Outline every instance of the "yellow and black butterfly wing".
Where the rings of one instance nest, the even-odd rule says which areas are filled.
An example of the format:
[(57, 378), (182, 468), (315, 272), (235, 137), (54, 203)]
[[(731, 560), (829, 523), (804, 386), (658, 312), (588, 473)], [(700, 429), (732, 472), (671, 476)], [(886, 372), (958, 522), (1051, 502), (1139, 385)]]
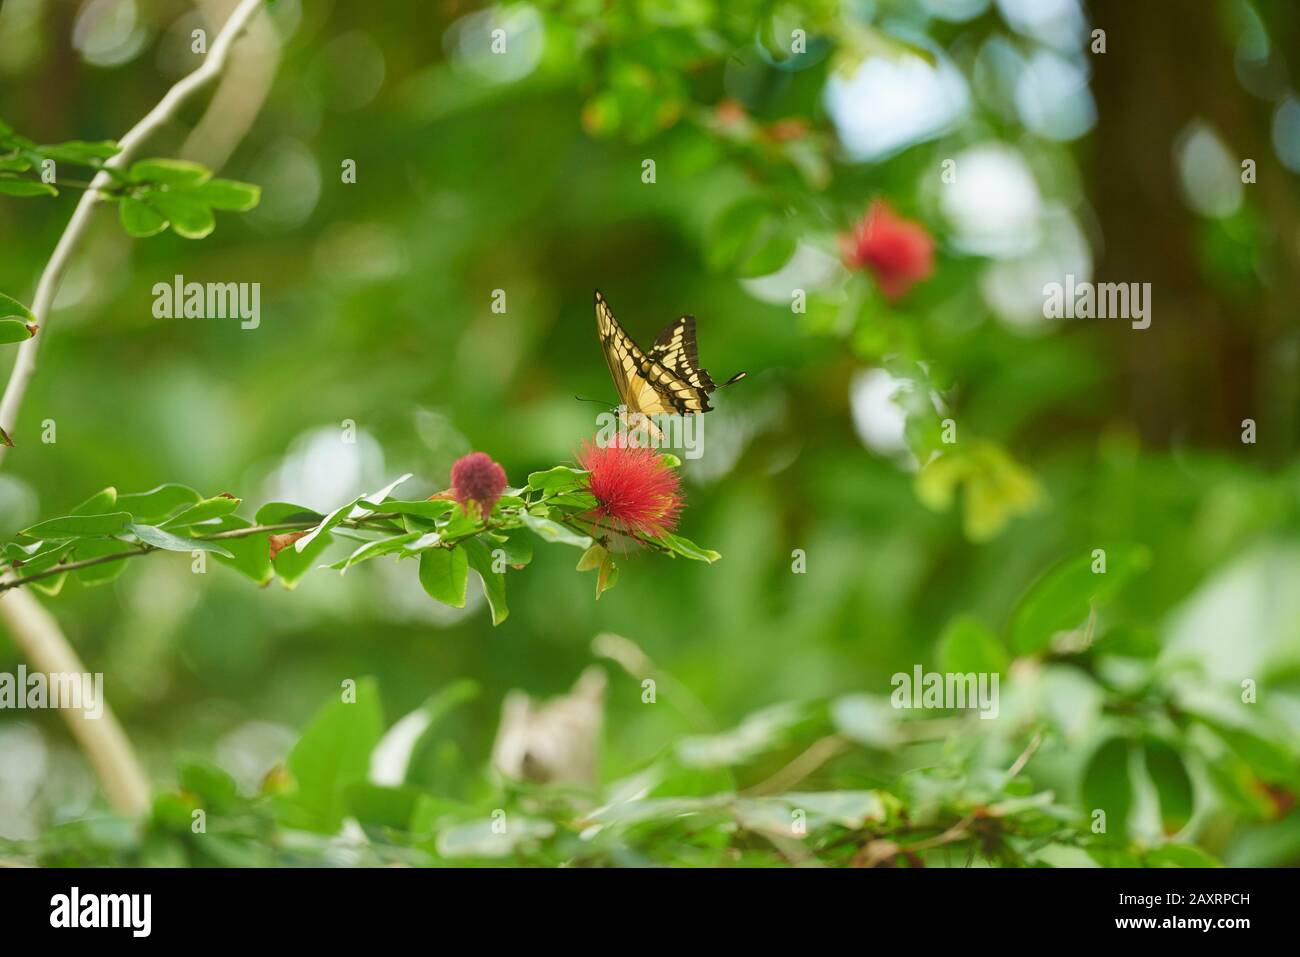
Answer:
[(595, 294), (595, 311), (598, 335), (607, 365), (622, 403), (628, 404), (632, 380), (643, 357), (641, 351), (621, 327), (601, 293), (597, 290)]
[[(598, 333), (605, 358), (621, 400), (629, 412), (647, 415), (680, 413), (687, 414), (710, 411), (706, 390), (670, 368), (668, 363), (685, 361), (688, 341), (690, 356), (695, 356), (694, 327), (691, 319), (688, 340), (684, 329), (676, 338), (678, 348), (669, 352), (674, 339), (670, 332), (682, 324), (683, 320), (679, 320), (659, 337), (666, 344), (660, 355), (644, 353), (621, 327), (603, 296), (597, 291), (595, 295), (595, 309)], [(694, 370), (696, 360), (689, 363)]]
[(705, 369), (701, 368), (699, 363), (695, 320), (693, 316), (687, 315), (681, 317), (662, 331), (648, 353), (650, 359), (658, 362), (697, 389), (707, 393), (715, 390), (716, 386)]

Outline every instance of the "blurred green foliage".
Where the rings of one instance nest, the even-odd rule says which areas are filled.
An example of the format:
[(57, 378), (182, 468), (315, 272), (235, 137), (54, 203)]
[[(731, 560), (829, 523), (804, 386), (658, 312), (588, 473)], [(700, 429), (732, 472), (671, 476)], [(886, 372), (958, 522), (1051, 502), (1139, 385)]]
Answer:
[[(151, 557), (103, 588), (68, 587), (49, 604), (145, 757), (160, 797), (143, 828), (106, 814), (57, 714), (0, 715), (9, 754), (40, 755), (35, 778), (4, 764), (4, 856), (48, 863), (442, 863), (1050, 865), (1262, 865), (1300, 862), (1300, 589), (1300, 469), (1296, 446), (1295, 178), (1268, 150), (1270, 107), (1255, 96), (1246, 40), (1285, 49), (1297, 26), (1286, 5), (1227, 3), (1216, 20), (1102, 3), (1111, 49), (1089, 63), (1096, 128), (1066, 135), (1016, 100), (1016, 73), (1051, 55), (1086, 62), (1087, 31), (1053, 39), (1015, 3), (559, 3), (470, 10), (457, 4), (279, 2), (269, 13), (282, 42), (274, 85), (222, 172), (261, 187), (261, 203), (197, 244), (168, 233), (132, 242), (102, 214), (43, 331), (42, 359), (0, 480), (0, 537), (66, 512), (97, 488), (148, 489), (171, 482), (325, 512), (404, 471), (413, 501), (441, 489), (454, 459), (479, 448), (503, 463), (512, 485), (573, 455), (596, 423), (577, 395), (613, 398), (589, 309), (598, 285), (642, 344), (674, 315), (695, 314), (705, 366), (751, 372), (705, 419), (705, 458), (682, 464), (688, 502), (680, 530), (725, 556), (713, 565), (632, 554), (599, 604), (567, 549), (539, 549), (525, 574), (511, 575), (511, 615), (495, 629), (483, 600), (444, 610), (389, 560), (261, 591), (221, 567), (196, 577), (183, 558)], [(38, 141), (109, 140), (128, 128), (193, 60), (187, 6), (162, 2), (139, 10), (137, 49), (98, 67), (68, 48), (77, 5), (48, 2), (21, 30), (0, 14), (0, 115)], [(1062, 210), (1114, 280), (1156, 283), (1155, 323), (1017, 323), (998, 292), (1034, 259), (970, 247), (944, 203), (942, 161), (991, 143), (1015, 152), (1033, 182), (1040, 215), (1012, 232), (1047, 239)], [(596, 786), (520, 784), (488, 767), (506, 693), (559, 694), (595, 659), (609, 676)], [(877, 62), (951, 67), (969, 94), (956, 116), (866, 159), (853, 155), (827, 86)], [(1195, 91), (1194, 70), (1225, 81), (1194, 105), (1256, 153), (1262, 175), (1227, 218), (1187, 211), (1170, 143), (1188, 104), (1113, 78), (1161, 58)], [(880, 195), (939, 241), (936, 273), (897, 302), (839, 263), (838, 240)], [(0, 202), (0, 289), (24, 303), (71, 209), (67, 196)], [(917, 668), (1000, 673), (999, 716), (890, 708), (891, 676)], [(190, 280), (262, 283), (262, 324), (153, 317), (150, 289), (180, 273)], [(860, 385), (869, 370), (894, 377), (904, 438), (893, 447), (868, 440)], [(418, 711), (428, 718), (397, 783), (366, 783), (373, 752), (390, 722)], [(148, 146), (158, 156), (180, 155), (198, 106)], [(1115, 119), (1137, 111), (1152, 141), (1129, 140)], [(640, 656), (609, 656), (607, 633), (627, 637)], [(807, 277), (807, 311), (791, 311), (791, 286)], [(1132, 244), (1146, 218), (1168, 242)], [(262, 94), (234, 71), (231, 99)], [(0, 644), (0, 671), (18, 666), (13, 648)]]

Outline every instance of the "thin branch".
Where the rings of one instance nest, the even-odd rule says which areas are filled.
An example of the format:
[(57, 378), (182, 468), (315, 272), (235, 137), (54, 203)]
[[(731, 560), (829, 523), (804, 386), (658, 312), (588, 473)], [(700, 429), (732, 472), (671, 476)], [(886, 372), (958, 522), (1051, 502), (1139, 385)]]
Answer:
[[(120, 812), (134, 816), (147, 813), (151, 802), (151, 788), (127, 737), (106, 700), (102, 700), (102, 714), (95, 718), (90, 715), (85, 700), (80, 708), (63, 707), (61, 714), (100, 781), (109, 804)], [(62, 634), (57, 621), (29, 593), (18, 591), (0, 598), (0, 616), (15, 644), (35, 671), (51, 674), (84, 674), (87, 670)]]
[(1006, 781), (1008, 782), (1017, 776), (1032, 757), (1042, 743), (1043, 738), (1042, 731), (1035, 733), (1028, 745), (1013, 763), (1006, 773)]
[(968, 828), (975, 819), (974, 813), (967, 815), (944, 831), (936, 836), (913, 843), (902, 848), (903, 852), (912, 852), (927, 850), (957, 841), (963, 840), (969, 836)]
[[(119, 141), (120, 152), (106, 162), (79, 201), (39, 279), (31, 310), (46, 326), (54, 299), (73, 254), (85, 233), (96, 204), (101, 201), (99, 190), (122, 178), (120, 171), (131, 159), (141, 144), (174, 116), (183, 103), (224, 69), (232, 44), (262, 6), (262, 0), (241, 0), (217, 35), (203, 64), (171, 87), (156, 106)], [(85, 713), (63, 712), (69, 726), (97, 774), (111, 805), (120, 812), (139, 817), (149, 811), (151, 789), (130, 743), (105, 700), (99, 720), (86, 720)], [(28, 592), (17, 591), (0, 599), (0, 614), (16, 647), (36, 668), (50, 672), (85, 673), (84, 667), (54, 619)], [(0, 431), (14, 430), (25, 395), (36, 368), (37, 351), (43, 335), (26, 340), (20, 346), (0, 403)], [(8, 450), (0, 443), (0, 464)]]
[(27, 585), (31, 583), (77, 570), (149, 553), (155, 550), (152, 546), (143, 545), (138, 548), (123, 552), (99, 556), (56, 565), (42, 571), (26, 576), (7, 578), (0, 582), (0, 593)]
[(603, 544), (607, 542), (609, 533), (621, 535), (646, 547), (667, 554), (673, 554), (672, 550), (654, 538), (630, 531), (603, 528), (597, 521), (578, 515), (566, 515), (553, 520), (571, 530)]
[[(900, 854), (911, 855), (917, 852), (964, 840), (971, 836), (970, 827), (981, 813), (972, 811), (937, 835), (906, 845), (883, 839), (870, 841), (854, 855), (854, 866), (873, 867)], [(1025, 749), (1020, 753), (1006, 773), (1004, 784), (1017, 776), (1036, 752), (1043, 740), (1043, 735), (1040, 731), (1035, 733)]]
[[(110, 184), (115, 173), (129, 163), (142, 143), (170, 120), (188, 99), (220, 73), (225, 65), (231, 45), (262, 5), (263, 0), (241, 0), (216, 37), (206, 58), (199, 67), (172, 86), (156, 106), (118, 141), (119, 152), (107, 160), (91, 182), (91, 188), (82, 195), (39, 280), (31, 309), (45, 329), (56, 293), (74, 252), (84, 235), (95, 207), (101, 198), (98, 191)], [(0, 404), (0, 428), (13, 434), (25, 394), (36, 369), (36, 356), (42, 336), (38, 336), (26, 340), (21, 344)], [(0, 464), (8, 450), (0, 445)]]
[(819, 739), (788, 764), (771, 776), (744, 792), (748, 796), (760, 796), (788, 791), (834, 757), (849, 748), (849, 742), (841, 736), (833, 734)]
[[(64, 187), (82, 190), (89, 190), (95, 188), (92, 182), (65, 178), (60, 178), (57, 182), (58, 187), (62, 188)], [(20, 177), (18, 181), (29, 182), (42, 182), (41, 179)], [(110, 193), (105, 193), (101, 190), (101, 195), (107, 197), (113, 195)]]
[[(111, 562), (167, 550), (146, 544), (123, 551), (55, 565), (47, 569), (23, 577), (11, 577), (0, 581), (0, 593), (38, 581), (69, 572)], [(316, 527), (320, 520), (304, 521), (252, 526), (192, 537), (192, 541), (205, 542), (238, 539), (280, 531), (307, 530)], [(354, 520), (345, 520), (339, 525), (349, 528), (368, 528), (367, 522), (396, 517), (391, 514), (377, 514)]]
[[(15, 575), (13, 570), (21, 567), (21, 563), (11, 566), (10, 573), (0, 579), (0, 594), (31, 583), (55, 577), (69, 572), (167, 550), (143, 543), (117, 552), (58, 564), (25, 576)], [(226, 530), (205, 535), (191, 535), (191, 540), (198, 542), (208, 542), (237, 539), (275, 532), (303, 531), (316, 527), (320, 521), (319, 517), (306, 520), (253, 526)], [(381, 531), (370, 523), (401, 518), (398, 513), (374, 513), (354, 519), (346, 519), (338, 524), (344, 528)], [(460, 535), (439, 541), (436, 547), (451, 548), (492, 528), (490, 522)], [(572, 531), (594, 537), (600, 528), (584, 528), (579, 516), (562, 516), (557, 521)], [(671, 551), (652, 539), (630, 536), (641, 543), (666, 552)]]
[[(72, 571), (167, 550), (141, 543), (141, 545), (105, 555), (58, 564), (26, 576), (18, 576), (11, 573), (0, 580), (0, 593)], [(197, 542), (209, 542), (244, 538), (268, 533), (310, 530), (320, 523), (319, 517), (307, 520), (250, 526), (190, 537)], [(338, 525), (343, 528), (382, 531), (369, 523), (400, 518), (399, 513), (374, 513), (354, 519), (345, 519)], [(493, 527), (489, 523), (460, 535), (438, 541), (437, 547), (450, 548)], [(573, 531), (583, 533), (582, 528), (560, 521)]]

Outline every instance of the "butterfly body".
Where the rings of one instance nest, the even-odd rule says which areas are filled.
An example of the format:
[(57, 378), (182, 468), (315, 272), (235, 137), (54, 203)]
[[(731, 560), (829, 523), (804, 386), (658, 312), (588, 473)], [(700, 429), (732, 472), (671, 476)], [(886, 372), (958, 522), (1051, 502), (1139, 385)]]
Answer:
[[(641, 350), (621, 326), (599, 290), (594, 294), (597, 331), (605, 358), (629, 422), (649, 425), (652, 436), (656, 433), (651, 416), (676, 414), (689, 415), (711, 411), (708, 396), (717, 388), (706, 370), (699, 365), (694, 316), (681, 316), (662, 331), (648, 352)], [(742, 372), (729, 382), (744, 377)]]

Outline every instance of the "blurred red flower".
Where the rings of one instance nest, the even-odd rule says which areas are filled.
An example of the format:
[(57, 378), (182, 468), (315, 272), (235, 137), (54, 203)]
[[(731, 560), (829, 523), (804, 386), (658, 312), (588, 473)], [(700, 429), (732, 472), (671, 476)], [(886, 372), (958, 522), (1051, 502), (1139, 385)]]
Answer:
[(878, 199), (873, 201), (867, 213), (853, 232), (840, 237), (845, 263), (851, 268), (869, 270), (886, 298), (896, 300), (906, 294), (914, 284), (926, 278), (933, 272), (934, 240), (922, 224), (897, 216), (886, 201)]
[(488, 516), (507, 485), (507, 477), (504, 469), (484, 452), (473, 452), (461, 458), (454, 463), (451, 470), (451, 490), (457, 502), (464, 508), (470, 500), (478, 504), (484, 517)]
[(683, 504), (679, 478), (654, 449), (616, 444), (604, 448), (586, 441), (578, 457), (581, 466), (589, 472), (589, 488), (599, 505), (587, 514), (596, 520), (598, 526), (607, 521), (618, 531), (655, 537), (674, 530)]

